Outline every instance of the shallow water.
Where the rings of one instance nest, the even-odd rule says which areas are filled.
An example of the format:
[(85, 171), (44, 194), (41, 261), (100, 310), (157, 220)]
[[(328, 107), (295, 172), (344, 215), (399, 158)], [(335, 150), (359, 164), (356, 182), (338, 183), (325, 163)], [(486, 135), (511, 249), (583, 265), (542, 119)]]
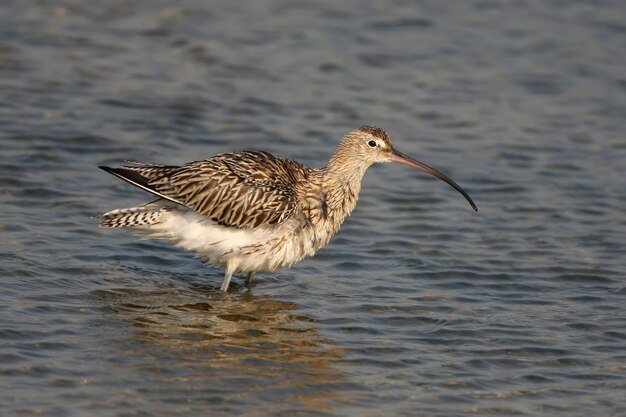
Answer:
[[(243, 415), (450, 416), (485, 415), (564, 416), (626, 416), (626, 289), (624, 273), (626, 266), (626, 75), (626, 6), (620, 1), (584, 2), (408, 1), (312, 2), (261, 1), (248, 4), (199, 1), (108, 1), (104, 6), (78, 0), (50, 2), (8, 0), (0, 6), (0, 400), (4, 415), (93, 416)], [(165, 243), (139, 240), (123, 232), (98, 229), (91, 215), (144, 201), (149, 197), (95, 168), (100, 164), (118, 164), (125, 159), (175, 164), (241, 148), (264, 149), (321, 167), (342, 134), (365, 123), (386, 127), (400, 150), (446, 172), (466, 188), (481, 210), (476, 214), (452, 188), (406, 166), (374, 166), (366, 176), (359, 205), (330, 246), (289, 270), (259, 275), (250, 293), (237, 278), (228, 297), (219, 294), (222, 272)]]

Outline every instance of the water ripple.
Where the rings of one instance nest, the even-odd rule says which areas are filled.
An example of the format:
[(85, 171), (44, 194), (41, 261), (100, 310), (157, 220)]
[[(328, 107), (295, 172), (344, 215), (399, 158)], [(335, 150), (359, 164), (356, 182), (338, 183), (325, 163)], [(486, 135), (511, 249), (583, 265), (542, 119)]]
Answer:
[[(104, 7), (68, 1), (35, 3), (8, 0), (0, 10), (0, 263), (0, 399), (4, 413), (26, 415), (247, 415), (364, 416), (548, 415), (555, 416), (626, 415), (623, 395), (626, 330), (623, 304), (626, 236), (624, 174), (625, 91), (622, 4), (618, 1), (518, 3), (467, 1), (444, 7), (437, 2), (317, 2), (309, 4), (272, 0), (243, 8), (236, 4), (211, 5), (192, 0), (178, 4), (110, 2)], [(452, 176), (479, 204), (477, 215), (451, 187), (406, 166), (373, 167), (366, 175), (358, 207), (328, 247), (289, 270), (259, 275), (251, 293), (237, 276), (228, 296), (218, 293), (223, 273), (162, 242), (140, 241), (126, 234), (99, 230), (91, 217), (107, 209), (140, 203), (149, 197), (95, 169), (129, 159), (177, 164), (236, 149), (263, 149), (321, 167), (341, 135), (361, 124), (379, 124), (389, 131), (398, 149)]]

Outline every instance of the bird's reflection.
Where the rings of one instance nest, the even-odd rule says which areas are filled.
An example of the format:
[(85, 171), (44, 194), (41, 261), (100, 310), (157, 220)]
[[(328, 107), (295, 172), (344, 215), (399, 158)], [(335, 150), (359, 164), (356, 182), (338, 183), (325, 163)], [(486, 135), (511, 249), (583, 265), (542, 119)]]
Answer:
[(140, 343), (133, 348), (149, 345), (150, 355), (157, 355), (155, 366), (163, 368), (170, 377), (195, 385), (219, 386), (225, 396), (236, 396), (237, 400), (262, 397), (267, 400), (295, 402), (306, 408), (312, 407), (319, 411), (332, 409), (329, 403), (342, 400), (336, 388), (340, 387), (343, 376), (335, 366), (341, 356), (340, 350), (321, 336), (315, 319), (297, 313), (298, 306), (293, 303), (256, 295), (250, 292), (225, 295), (213, 288), (197, 287), (181, 289), (180, 287), (146, 292), (126, 289), (100, 291), (98, 297), (114, 310), (116, 317), (132, 324), (133, 335)]

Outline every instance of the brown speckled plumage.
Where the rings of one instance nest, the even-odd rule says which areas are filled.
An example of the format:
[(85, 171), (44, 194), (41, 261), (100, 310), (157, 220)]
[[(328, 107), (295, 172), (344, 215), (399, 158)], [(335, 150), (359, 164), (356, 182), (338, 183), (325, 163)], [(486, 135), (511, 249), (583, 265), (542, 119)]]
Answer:
[(266, 152), (243, 151), (221, 154), (206, 160), (191, 162), (179, 167), (175, 166), (160, 166), (138, 164), (125, 166), (116, 172), (122, 174), (126, 171), (135, 172), (145, 179), (145, 186), (156, 194), (182, 205), (224, 226), (239, 228), (252, 228), (264, 225), (281, 223), (292, 216), (297, 207), (297, 184), (305, 179), (311, 169), (294, 161), (274, 156)]
[(377, 162), (397, 161), (409, 164), (437, 176), (452, 185), (469, 198), (453, 181), (436, 171), (395, 151), (387, 133), (378, 127), (364, 126), (347, 134), (325, 167), (314, 170), (295, 161), (258, 151), (245, 151), (221, 154), (205, 160), (174, 166), (134, 163), (118, 168), (100, 167), (105, 170), (159, 197), (156, 201), (135, 208), (114, 210), (103, 215), (101, 227), (125, 227), (150, 237), (170, 239), (183, 247), (196, 251), (208, 263), (225, 267), (227, 272), (221, 289), (226, 291), (232, 272), (249, 272), (249, 280), (258, 270), (273, 270), (282, 266), (289, 266), (326, 245), (356, 205), (363, 175), (370, 165)]

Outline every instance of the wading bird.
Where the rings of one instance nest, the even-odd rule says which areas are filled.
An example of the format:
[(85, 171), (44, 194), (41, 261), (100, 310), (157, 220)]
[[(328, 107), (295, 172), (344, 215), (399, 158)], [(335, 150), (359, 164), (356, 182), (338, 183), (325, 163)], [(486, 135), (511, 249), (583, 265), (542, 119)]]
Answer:
[(99, 167), (104, 170), (158, 197), (158, 199), (136, 207), (112, 210), (102, 215), (100, 226), (110, 228), (126, 228), (145, 237), (170, 240), (177, 246), (195, 252), (207, 264), (225, 268), (225, 274), (221, 290), (226, 292), (233, 273), (247, 274), (246, 285), (250, 284), (255, 273), (259, 271), (273, 271), (282, 267), (289, 267), (327, 245), (356, 205), (363, 177), (368, 167), (375, 163), (388, 162), (399, 162), (424, 171), (446, 182), (462, 194), (477, 212), (477, 207), (467, 193), (451, 179), (442, 173), (395, 150), (387, 133), (378, 127), (363, 126), (346, 134), (324, 168), (313, 169), (295, 161), (275, 156), (267, 152), (247, 151), (220, 154), (208, 159), (175, 166), (135, 163), (119, 168)]

